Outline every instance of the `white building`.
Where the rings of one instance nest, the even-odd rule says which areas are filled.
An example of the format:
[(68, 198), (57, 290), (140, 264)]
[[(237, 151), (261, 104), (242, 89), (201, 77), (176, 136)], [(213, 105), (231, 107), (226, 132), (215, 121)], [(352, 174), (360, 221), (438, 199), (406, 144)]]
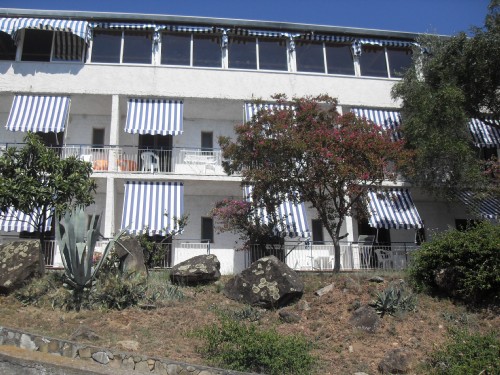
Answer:
[[(242, 197), (241, 178), (223, 174), (217, 136), (233, 134), (233, 126), (244, 120), (244, 105), (256, 97), (269, 102), (273, 93), (285, 93), (290, 97), (325, 93), (338, 98), (341, 112), (354, 111), (382, 125), (398, 123), (398, 103), (391, 99), (390, 90), (410, 61), (415, 34), (399, 32), (270, 22), (154, 15), (0, 9), (0, 147), (20, 144), (27, 130), (41, 133), (49, 144), (60, 147), (62, 157), (74, 155), (92, 162), (98, 187), (95, 204), (88, 208), (89, 213), (103, 213), (101, 233), (110, 238), (121, 229), (140, 230), (147, 225), (153, 232), (164, 228), (173, 217), (189, 213), (189, 223), (182, 234), (174, 238), (167, 266), (207, 250), (206, 238), (210, 240), (209, 250), (221, 259), (223, 273), (237, 272), (245, 266), (246, 253), (236, 251), (238, 237), (229, 233), (215, 234), (209, 213), (217, 200)], [(428, 238), (433, 230), (443, 230), (468, 216), (463, 206), (437, 202), (402, 181), (391, 188), (404, 198), (413, 197), (409, 210), (421, 214), (410, 218), (393, 208), (381, 241), (400, 249), (415, 247), (416, 229), (423, 224)], [(305, 204), (306, 228), (312, 233), (313, 246), (305, 244), (305, 238), (294, 238), (296, 249), (308, 249), (295, 257), (290, 252), (287, 262), (295, 268), (327, 267), (332, 249), (313, 212)], [(345, 229), (348, 233), (343, 268), (363, 268), (363, 255), (355, 249), (359, 235), (372, 234), (375, 229), (349, 218)], [(5, 218), (0, 228), (4, 237), (11, 234)], [(385, 225), (375, 221), (375, 211), (371, 225)], [(373, 256), (374, 267), (382, 260)], [(168, 212), (168, 220), (162, 214)]]

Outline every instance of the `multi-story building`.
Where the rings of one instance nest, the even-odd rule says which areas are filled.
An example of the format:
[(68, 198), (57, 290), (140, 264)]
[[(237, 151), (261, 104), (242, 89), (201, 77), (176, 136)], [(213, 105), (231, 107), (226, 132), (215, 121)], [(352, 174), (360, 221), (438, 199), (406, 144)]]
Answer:
[[(103, 214), (101, 233), (110, 238), (123, 227), (134, 233), (146, 227), (161, 238), (161, 230), (183, 213), (189, 214), (189, 222), (183, 232), (175, 237), (165, 265), (171, 265), (208, 249), (221, 259), (223, 273), (235, 272), (244, 268), (246, 255), (238, 250), (238, 237), (230, 233), (216, 233), (209, 213), (217, 200), (242, 197), (241, 177), (223, 173), (217, 139), (221, 135), (232, 136), (234, 126), (251, 114), (251, 107), (244, 105), (256, 98), (269, 102), (274, 93), (284, 93), (291, 97), (326, 93), (337, 98), (341, 112), (352, 111), (383, 126), (398, 126), (398, 103), (390, 97), (391, 88), (411, 61), (411, 49), (417, 36), (413, 33), (285, 23), (156, 15), (0, 9), (0, 147), (21, 145), (26, 131), (38, 132), (50, 146), (57, 147), (62, 157), (76, 156), (93, 163), (93, 177), (98, 185), (95, 204), (87, 208), (88, 212)], [(405, 209), (395, 204), (387, 210), (374, 206), (370, 222), (360, 222), (351, 217), (344, 228), (348, 235), (342, 267), (364, 267), (361, 251), (353, 251), (360, 236), (378, 234), (378, 241), (394, 248), (415, 248), (416, 234), (430, 236), (430, 230), (443, 230), (461, 220), (469, 218), (464, 206), (439, 202), (403, 181), (382, 187), (390, 188), (395, 202), (408, 205)], [(305, 249), (304, 256), (288, 256), (287, 261), (294, 268), (325, 267), (331, 253), (328, 238), (314, 212), (307, 204), (297, 207), (290, 220), (302, 220), (294, 249)], [(3, 218), (0, 234), (29, 228), (9, 227), (10, 219)], [(383, 261), (372, 253), (374, 266)]]

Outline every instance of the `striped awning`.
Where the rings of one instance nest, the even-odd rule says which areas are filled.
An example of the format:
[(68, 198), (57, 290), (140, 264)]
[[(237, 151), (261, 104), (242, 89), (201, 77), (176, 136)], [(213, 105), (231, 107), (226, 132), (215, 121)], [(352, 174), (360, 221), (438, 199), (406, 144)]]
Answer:
[(14, 99), (7, 123), (6, 128), (11, 131), (36, 132), (63, 132), (68, 119), (70, 103), (70, 98), (66, 96), (30, 95), (16, 95)]
[(178, 135), (183, 133), (183, 101), (179, 100), (157, 99), (152, 99), (132, 98), (128, 100), (127, 120), (126, 121), (125, 132), (136, 134), (145, 134)]
[(183, 183), (177, 182), (159, 182), (137, 181), (127, 181), (125, 184), (125, 189), (123, 211), (121, 229), (134, 234), (140, 234), (147, 226), (149, 235), (158, 234), (165, 235), (165, 233), (180, 229), (176, 225), (175, 219), (180, 219), (183, 214)]
[(83, 40), (87, 43), (89, 40), (89, 25), (87, 21), (81, 20), (44, 19), (34, 18), (0, 18), (0, 31), (10, 34), (15, 39), (15, 34), (22, 29), (34, 29), (49, 30), (69, 32), (75, 35)]
[(357, 117), (364, 118), (371, 121), (382, 128), (386, 131), (391, 133), (391, 138), (394, 140), (400, 140), (402, 137), (399, 131), (401, 124), (401, 120), (400, 113), (396, 111), (391, 111), (374, 109), (366, 108), (352, 108), (351, 110)]
[(127, 23), (109, 22), (105, 22), (103, 23), (93, 23), (89, 26), (92, 28), (116, 29), (137, 30), (153, 30), (157, 28), (157, 24), (135, 23)]
[[(32, 233), (33, 232), (37, 232), (39, 228), (35, 228), (31, 219), (30, 216), (20, 211), (15, 210), (11, 208), (5, 214), (0, 211), (0, 231), (7, 232), (20, 232), (24, 231)], [(45, 225), (45, 231), (49, 231), (51, 229), (52, 215), (52, 211), (48, 215)]]
[[(478, 119), (471, 119), (469, 122), (469, 129), (473, 138), (475, 144), (479, 147), (492, 148), (496, 148), (500, 147), (500, 129), (490, 126), (486, 124), (482, 121)], [(499, 126), (500, 122), (496, 120), (492, 121)]]
[(259, 111), (264, 110), (270, 111), (277, 110), (281, 110), (290, 109), (290, 106), (284, 104), (270, 103), (263, 103), (259, 104), (253, 103), (244, 103), (244, 121), (247, 122), (252, 120), (252, 119)]
[(369, 200), (368, 207), (370, 215), (369, 225), (376, 228), (397, 229), (412, 229), (423, 228), (423, 223), (407, 189), (386, 189), (382, 190), (370, 190), (368, 193)]
[[(285, 199), (276, 210), (277, 217), (280, 222), (279, 227), (275, 228), (276, 234), (283, 233), (289, 237), (304, 237), (302, 238), (310, 237), (310, 232), (307, 221), (307, 216), (304, 204), (302, 203), (296, 204)], [(267, 211), (265, 207), (259, 206), (256, 209), (256, 214), (262, 224), (269, 224), (270, 219)], [(244, 199), (249, 202), (253, 203), (252, 195), (253, 187), (248, 185), (243, 188)]]
[(458, 197), (469, 209), (471, 211), (477, 215), (485, 219), (496, 220), (500, 220), (500, 199), (492, 196), (481, 197), (477, 196), (471, 192), (466, 191), (459, 194)]

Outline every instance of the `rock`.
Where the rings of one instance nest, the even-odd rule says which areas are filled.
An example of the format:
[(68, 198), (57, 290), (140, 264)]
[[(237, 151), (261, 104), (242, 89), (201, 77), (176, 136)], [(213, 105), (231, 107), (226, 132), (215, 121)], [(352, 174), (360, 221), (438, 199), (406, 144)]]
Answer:
[(299, 315), (294, 313), (290, 311), (285, 310), (281, 310), (280, 312), (279, 310), (279, 316), (280, 320), (286, 323), (296, 323), (300, 322), (301, 318)]
[(122, 340), (124, 341), (119, 341), (115, 344), (119, 347), (127, 351), (137, 351), (139, 348), (139, 344), (137, 341), (131, 340)]
[(89, 328), (85, 326), (80, 326), (72, 334), (70, 339), (73, 341), (77, 341), (81, 339), (84, 339), (94, 341), (99, 339), (100, 337), (93, 331)]
[(316, 291), (315, 294), (316, 295), (320, 297), (325, 294), (333, 290), (334, 288), (334, 284), (332, 283)]
[(393, 349), (387, 352), (383, 359), (381, 361), (378, 366), (379, 371), (385, 374), (406, 374), (410, 369), (411, 357), (410, 352), (404, 349), (397, 348), (399, 349)]
[(92, 359), (97, 362), (105, 365), (109, 363), (110, 361), (108, 356), (106, 352), (98, 351), (100, 352), (96, 352), (91, 355)]
[(370, 282), (381, 283), (383, 283), (385, 281), (382, 277), (378, 276), (374, 276), (369, 279)]
[(361, 293), (362, 292), (362, 288), (359, 282), (357, 281), (356, 281), (350, 277), (346, 277), (344, 280), (344, 288), (357, 294)]
[(304, 311), (308, 311), (311, 310), (310, 304), (306, 301), (307, 300), (302, 299), (297, 303), (297, 308), (300, 310)]
[(353, 312), (353, 314), (351, 317), (350, 322), (354, 327), (370, 333), (375, 333), (377, 329), (380, 324), (380, 317), (372, 307), (368, 306), (362, 306)]
[(124, 235), (114, 244), (114, 249), (119, 259), (119, 269), (122, 273), (127, 274), (135, 273), (140, 276), (147, 277), (148, 271), (145, 263), (143, 250), (138, 239), (129, 235)]
[(303, 295), (304, 285), (298, 274), (274, 256), (269, 256), (260, 259), (251, 264), (250, 267), (244, 270), (227, 282), (223, 290), (223, 294), (228, 298), (254, 306), (265, 308), (278, 308), (298, 299)]
[(173, 266), (170, 272), (170, 279), (172, 283), (184, 285), (191, 285), (204, 284), (216, 281), (220, 278), (220, 263), (218, 259), (215, 255), (199, 255)]
[(23, 286), (32, 278), (39, 275), (39, 257), (40, 245), (39, 241), (15, 241), (6, 244), (0, 245), (0, 293), (4, 294), (9, 293)]

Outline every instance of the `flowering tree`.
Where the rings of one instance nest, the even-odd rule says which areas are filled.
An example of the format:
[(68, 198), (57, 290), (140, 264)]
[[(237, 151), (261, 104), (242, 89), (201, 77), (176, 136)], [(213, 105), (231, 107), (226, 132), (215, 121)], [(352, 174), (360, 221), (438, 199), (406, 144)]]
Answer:
[(235, 127), (236, 141), (220, 136), (219, 142), (223, 151), (225, 172), (229, 174), (242, 173), (244, 183), (253, 184), (255, 197), (282, 196), (289, 200), (309, 202), (332, 239), (335, 250), (335, 271), (340, 271), (340, 241), (349, 234), (340, 232), (347, 216), (366, 217), (366, 199), (368, 190), (389, 177), (396, 178), (385, 173), (390, 165), (397, 167), (407, 163), (410, 153), (403, 148), (403, 141), (391, 141), (391, 135), (376, 125), (351, 114), (340, 115), (336, 110), (337, 100), (327, 95), (295, 98), (288, 102), (281, 94), (275, 98), (283, 109), (261, 109), (250, 121)]

